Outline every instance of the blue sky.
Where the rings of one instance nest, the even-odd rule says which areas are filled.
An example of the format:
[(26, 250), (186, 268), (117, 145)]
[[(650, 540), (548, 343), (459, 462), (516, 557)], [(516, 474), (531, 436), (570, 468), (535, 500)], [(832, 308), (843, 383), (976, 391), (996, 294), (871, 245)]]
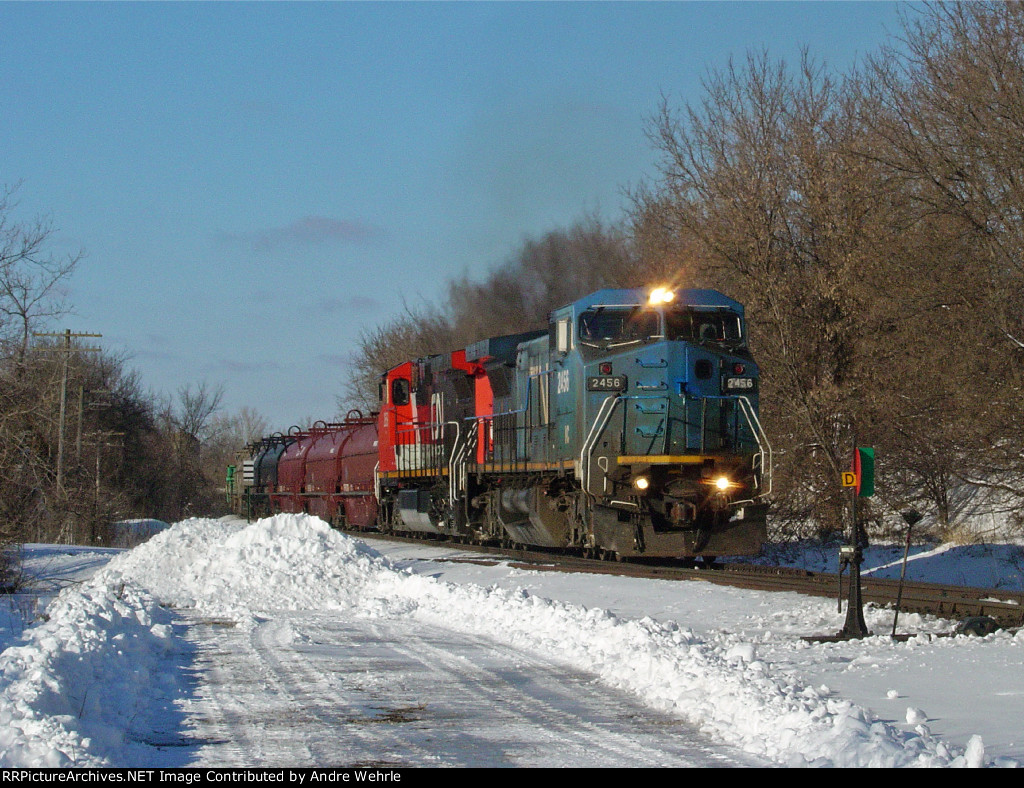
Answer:
[(225, 412), (253, 406), (278, 429), (305, 418), (333, 417), (354, 339), (411, 304), (438, 301), (450, 276), (483, 273), (512, 254), (519, 243), (596, 211), (613, 222), (622, 214), (625, 188), (653, 175), (656, 157), (643, 131), (664, 94), (675, 104), (700, 101), (702, 76), (755, 48), (794, 62), (803, 46), (841, 71), (899, 31), (899, 4), (885, 2), (433, 3), (0, 3), (0, 184), (20, 182), (18, 215), (50, 214), (57, 228), (52, 251), (84, 250), (86, 255), (69, 286), (76, 313), (52, 328), (103, 333), (107, 349), (126, 352), (148, 387), (167, 394), (202, 380), (225, 387)]

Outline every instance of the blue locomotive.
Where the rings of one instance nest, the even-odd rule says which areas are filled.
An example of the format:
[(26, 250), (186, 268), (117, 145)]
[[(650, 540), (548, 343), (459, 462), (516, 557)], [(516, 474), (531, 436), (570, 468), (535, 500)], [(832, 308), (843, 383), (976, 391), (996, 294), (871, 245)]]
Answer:
[(715, 290), (605, 289), (551, 312), (547, 330), (486, 339), (461, 350), (402, 363), (383, 374), (377, 428), (379, 460), (373, 479), (380, 527), (385, 530), (575, 550), (598, 557), (702, 557), (758, 553), (766, 534), (766, 496), (770, 493), (771, 450), (758, 418), (759, 371), (748, 349), (743, 306)]

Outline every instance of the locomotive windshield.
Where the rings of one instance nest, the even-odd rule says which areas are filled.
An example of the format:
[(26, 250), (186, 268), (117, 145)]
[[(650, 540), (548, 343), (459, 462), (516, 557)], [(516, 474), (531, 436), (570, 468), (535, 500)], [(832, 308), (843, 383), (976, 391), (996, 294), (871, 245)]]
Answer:
[(586, 311), (580, 316), (579, 337), (581, 343), (595, 347), (610, 348), (625, 344), (644, 342), (650, 338), (662, 336), (660, 316), (656, 311), (639, 307), (625, 308), (599, 308)]
[(743, 343), (742, 325), (739, 315), (730, 311), (707, 311), (687, 309), (675, 309), (667, 312), (665, 316), (666, 326), (665, 335), (667, 339), (692, 342), (699, 344), (708, 343), (716, 343), (725, 345), (731, 348), (737, 347)]
[(598, 307), (581, 313), (579, 324), (579, 340), (582, 345), (602, 349), (611, 349), (626, 345), (664, 339), (702, 344), (715, 344), (732, 349), (740, 348), (744, 342), (741, 317), (733, 311), (684, 308), (664, 310), (637, 306), (633, 307)]

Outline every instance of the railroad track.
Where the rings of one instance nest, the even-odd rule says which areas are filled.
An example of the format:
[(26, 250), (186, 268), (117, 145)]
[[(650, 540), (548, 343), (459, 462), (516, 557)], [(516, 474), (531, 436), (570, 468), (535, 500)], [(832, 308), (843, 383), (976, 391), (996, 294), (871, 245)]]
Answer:
[[(437, 542), (438, 547), (447, 547), (510, 559), (519, 567), (540, 571), (583, 572), (678, 581), (695, 580), (761, 591), (786, 591), (808, 595), (847, 599), (847, 578), (833, 573), (745, 564), (724, 564), (716, 568), (688, 568), (672, 562), (610, 562), (542, 551), (509, 549), (467, 543)], [(919, 582), (904, 582), (899, 612), (928, 614), (951, 619), (962, 619), (977, 616), (992, 617), (1004, 628), (1024, 626), (1024, 593)], [(863, 602), (895, 608), (899, 581), (861, 576)], [(428, 540), (360, 531), (359, 538), (430, 544)], [(468, 561), (478, 559), (442, 559)]]

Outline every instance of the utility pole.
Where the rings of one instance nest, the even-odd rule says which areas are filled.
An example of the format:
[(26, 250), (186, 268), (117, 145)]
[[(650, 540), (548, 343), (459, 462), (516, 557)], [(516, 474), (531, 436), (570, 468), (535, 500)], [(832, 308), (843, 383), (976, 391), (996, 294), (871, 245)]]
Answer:
[(125, 432), (103, 431), (94, 432), (96, 457), (95, 462), (95, 489), (92, 524), (89, 539), (90, 545), (94, 544), (99, 540), (100, 522), (101, 470), (101, 451), (102, 447), (123, 449), (123, 444), (114, 442), (124, 438)]
[(64, 459), (64, 443), (70, 357), (72, 353), (85, 352), (98, 352), (102, 348), (96, 347), (72, 346), (72, 339), (83, 337), (101, 337), (103, 334), (87, 333), (73, 333), (69, 328), (63, 332), (57, 333), (33, 333), (34, 337), (59, 337), (63, 339), (62, 344), (56, 347), (44, 347), (35, 349), (47, 352), (57, 352), (63, 354), (62, 365), (62, 381), (60, 395), (58, 438), (58, 450), (56, 474), (56, 478), (58, 493), (63, 493)]

